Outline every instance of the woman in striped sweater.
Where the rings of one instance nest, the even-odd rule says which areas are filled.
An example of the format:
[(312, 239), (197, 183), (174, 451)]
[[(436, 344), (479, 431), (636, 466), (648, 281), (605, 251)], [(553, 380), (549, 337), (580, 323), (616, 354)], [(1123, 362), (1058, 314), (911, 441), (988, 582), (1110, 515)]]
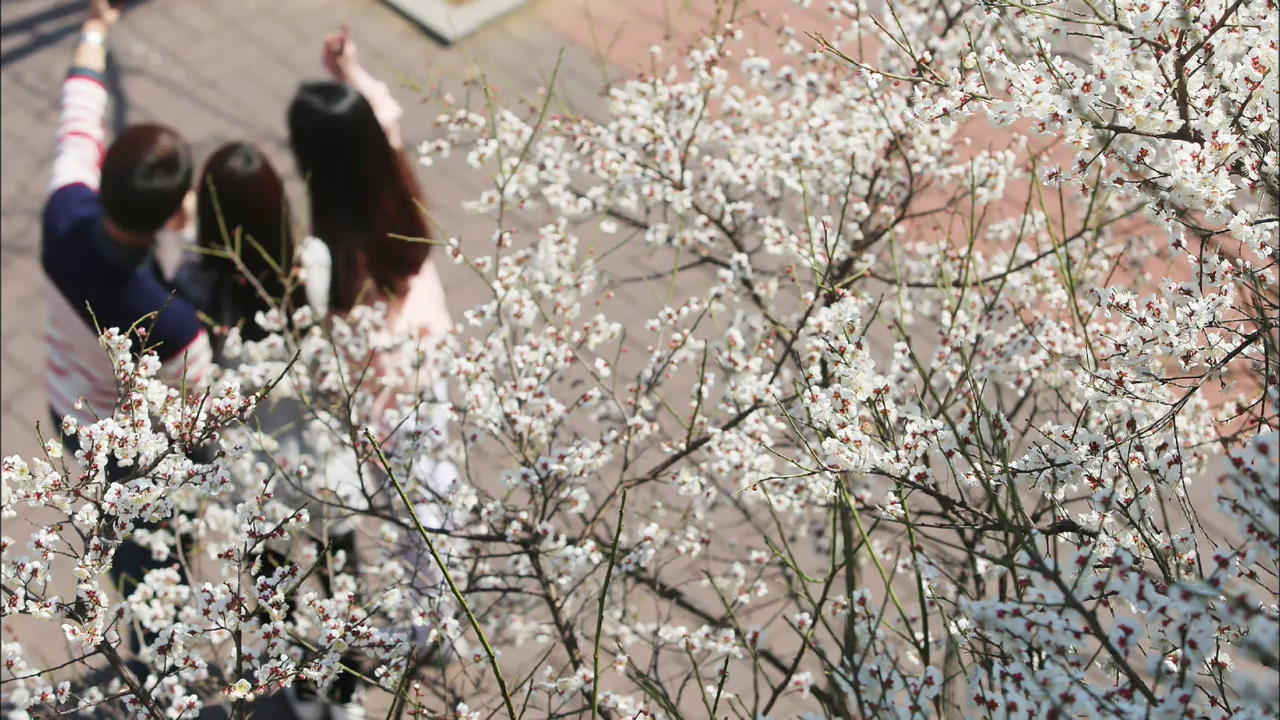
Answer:
[[(115, 414), (119, 397), (115, 368), (99, 341), (99, 331), (114, 327), (125, 333), (135, 326), (146, 333), (130, 333), (135, 353), (145, 345), (157, 352), (162, 363), (159, 376), (173, 386), (200, 392), (212, 365), (211, 349), (193, 306), (173, 294), (145, 267), (160, 231), (185, 223), (183, 203), (192, 182), (191, 154), (181, 135), (161, 125), (135, 125), (122, 132), (107, 150), (104, 118), (108, 94), (103, 79), (106, 39), (119, 14), (104, 0), (93, 0), (62, 91), (53, 173), (42, 221), (41, 260), (47, 283), (47, 383), (50, 411), (67, 447), (82, 454), (81, 465), (102, 462), (98, 469), (110, 482), (125, 479), (134, 468), (117, 465), (115, 457), (125, 457), (129, 448), (115, 446), (111, 437), (99, 435), (95, 445), (81, 448), (82, 428)], [(112, 557), (111, 581), (127, 595), (149, 570), (173, 566), (175, 555), (159, 560), (132, 539), (125, 539)], [(130, 627), (125, 629), (134, 652), (149, 638), (139, 638)], [(156, 525), (146, 524), (137, 529), (157, 530)]]
[(103, 81), (106, 36), (119, 14), (104, 0), (94, 0), (63, 88), (53, 172), (43, 216), (42, 263), (48, 282), (48, 387), (51, 410), (57, 419), (71, 418), (80, 425), (111, 415), (117, 401), (116, 375), (98, 341), (98, 330), (115, 327), (124, 332), (137, 323), (148, 329), (146, 344), (155, 347), (163, 363), (161, 375), (175, 384), (200, 385), (211, 367), (210, 345), (192, 306), (180, 299), (170, 300), (170, 291), (143, 267), (160, 231), (186, 222), (183, 201), (192, 183), (191, 153), (180, 135), (167, 127), (149, 124), (127, 127), (107, 149), (104, 119), (108, 95)]

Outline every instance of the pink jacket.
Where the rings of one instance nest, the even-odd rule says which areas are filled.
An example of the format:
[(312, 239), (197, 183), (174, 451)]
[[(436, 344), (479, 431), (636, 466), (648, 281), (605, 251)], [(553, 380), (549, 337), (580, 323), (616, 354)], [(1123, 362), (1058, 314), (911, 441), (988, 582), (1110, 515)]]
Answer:
[[(385, 298), (391, 308), (390, 323), (393, 329), (398, 331), (416, 328), (436, 336), (446, 334), (452, 325), (445, 302), (443, 289), (434, 262), (429, 257), (417, 275), (410, 282), (410, 288), (401, 303), (391, 298)], [(403, 113), (402, 108), (392, 95), (387, 85), (372, 76), (362, 67), (356, 67), (352, 74), (351, 83), (369, 102), (393, 147), (403, 151), (399, 120)]]
[[(438, 338), (448, 333), (452, 326), (441, 281), (433, 260), (429, 257), (410, 281), (408, 292), (402, 297), (373, 297), (369, 303), (380, 301), (387, 303), (389, 328), (397, 334), (418, 332), (427, 337)], [(368, 101), (393, 147), (398, 150), (404, 149), (398, 124), (403, 111), (384, 82), (378, 80), (358, 66), (352, 73), (350, 82)], [(317, 239), (309, 238), (303, 247), (303, 261), (308, 271), (307, 293), (309, 302), (318, 313), (324, 314), (327, 308), (331, 263), (327, 247)], [(381, 420), (384, 410), (392, 405), (396, 391), (387, 390), (380, 395), (375, 406), (376, 419)], [(420, 370), (417, 388), (431, 387), (435, 380), (432, 368), (425, 367)], [(392, 429), (379, 427), (385, 433)]]

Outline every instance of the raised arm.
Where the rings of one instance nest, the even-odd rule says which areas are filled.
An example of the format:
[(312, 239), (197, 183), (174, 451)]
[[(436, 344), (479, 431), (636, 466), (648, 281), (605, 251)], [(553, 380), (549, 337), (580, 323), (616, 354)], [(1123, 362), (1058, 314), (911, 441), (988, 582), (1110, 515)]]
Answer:
[(375, 78), (359, 64), (355, 43), (350, 39), (348, 27), (344, 25), (340, 30), (327, 36), (324, 43), (323, 64), (336, 81), (348, 84), (361, 93), (372, 108), (393, 148), (399, 150), (403, 148), (399, 125), (399, 120), (403, 113), (402, 108), (392, 95), (386, 83)]
[(101, 162), (105, 151), (105, 130), (104, 119), (108, 95), (102, 78), (105, 68), (105, 45), (108, 32), (118, 17), (118, 12), (110, 7), (106, 0), (92, 0), (89, 17), (83, 24), (80, 40), (74, 52), (72, 64), (62, 87), (61, 106), (57, 131), (57, 142), (50, 193), (68, 185), (83, 184), (94, 190), (98, 189)]

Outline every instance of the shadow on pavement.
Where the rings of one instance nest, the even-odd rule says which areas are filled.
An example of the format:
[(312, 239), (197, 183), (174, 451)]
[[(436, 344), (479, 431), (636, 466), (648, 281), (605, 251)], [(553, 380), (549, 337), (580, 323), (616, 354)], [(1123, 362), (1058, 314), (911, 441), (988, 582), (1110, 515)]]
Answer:
[[(63, 21), (52, 29), (40, 32), (23, 44), (0, 53), (0, 68), (4, 68), (45, 48), (57, 44), (66, 38), (78, 32), (85, 10), (85, 3), (81, 0), (68, 0), (57, 5), (12, 21), (7, 19), (0, 27), (0, 37), (7, 37), (21, 33), (35, 31), (43, 24)], [(118, 64), (108, 49), (105, 77), (106, 86), (111, 100), (112, 115), (110, 121), (112, 134), (118, 133), (127, 125), (128, 101), (124, 93)], [(134, 4), (146, 0), (137, 0)]]

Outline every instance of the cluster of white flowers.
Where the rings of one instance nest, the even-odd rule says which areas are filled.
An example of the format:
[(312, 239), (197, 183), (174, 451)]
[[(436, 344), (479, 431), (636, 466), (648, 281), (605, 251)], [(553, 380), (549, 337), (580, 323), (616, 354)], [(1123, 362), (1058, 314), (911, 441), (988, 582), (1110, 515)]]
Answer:
[[(831, 28), (780, 28), (778, 48), (745, 48), (730, 5), (677, 62), (611, 88), (606, 119), (559, 115), (544, 108), (450, 107), (419, 151), (425, 165), (462, 157), (493, 184), (464, 207), (494, 221), (491, 237), (450, 240), (439, 249), (490, 291), (449, 337), (425, 341), (389, 333), (381, 306), (318, 322), (310, 311), (263, 313), (264, 340), (227, 336), (225, 366), (203, 396), (159, 384), (153, 356), (134, 357), (122, 332), (103, 335), (122, 389), (116, 412), (88, 426), (63, 423), (83, 449), (71, 459), (53, 439), (44, 458), (4, 459), (3, 517), (32, 520), (28, 541), (3, 538), (3, 612), (59, 626), (76, 654), (110, 661), (114, 680), (97, 690), (34, 667), (24, 648), (6, 639), (2, 682), (18, 716), (84, 707), (185, 718), (209, 703), (247, 704), (300, 681), (326, 686), (354, 663), (421, 717), (515, 717), (522, 701), (549, 715), (669, 718), (691, 713), (745, 717), (1270, 717), (1279, 712), (1280, 574), (1280, 356), (1277, 12), (1271, 3), (1234, 0), (1007, 3), (831, 1)], [(170, 563), (121, 596), (106, 577), (126, 538)], [(132, 627), (144, 637), (139, 678), (123, 671), (116, 649)], [(643, 276), (610, 258), (628, 253), (666, 271)], [(651, 306), (635, 303), (634, 287), (655, 288)]]

